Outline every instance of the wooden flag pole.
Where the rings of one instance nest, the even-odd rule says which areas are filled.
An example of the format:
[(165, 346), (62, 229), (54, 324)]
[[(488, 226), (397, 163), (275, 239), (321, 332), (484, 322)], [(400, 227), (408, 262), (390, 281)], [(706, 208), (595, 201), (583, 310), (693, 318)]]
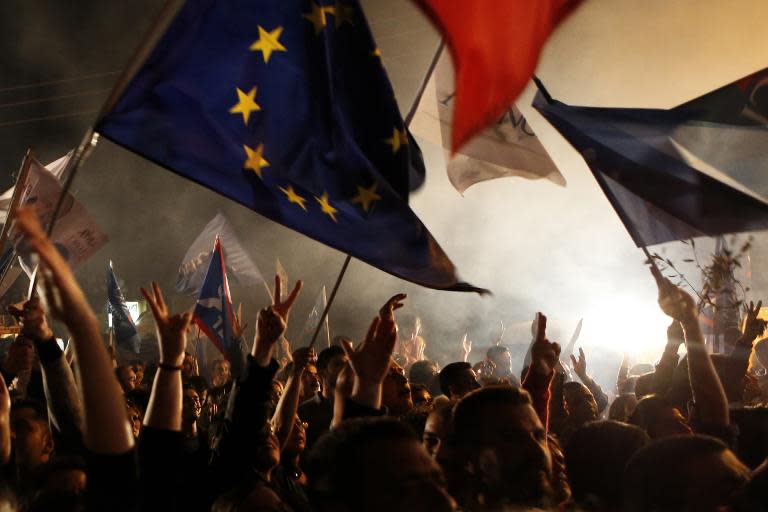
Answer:
[[(22, 197), (31, 165), (31, 160), (33, 156), (32, 150), (28, 149), (22, 162), (19, 173), (15, 181), (14, 190), (7, 214), (5, 223), (0, 234), (0, 251), (4, 250), (6, 241), (8, 239), (13, 218), (18, 207), (21, 202)], [(3, 270), (0, 276), (0, 286), (3, 283), (11, 266), (14, 265), (12, 260)], [(16, 253), (14, 249), (11, 259), (15, 259)]]
[(340, 272), (337, 278), (329, 298), (326, 304), (317, 326), (314, 332), (308, 347), (313, 348), (316, 341), (326, 319), (331, 306), (334, 300), (343, 278), (351, 260), (351, 255), (347, 254)]

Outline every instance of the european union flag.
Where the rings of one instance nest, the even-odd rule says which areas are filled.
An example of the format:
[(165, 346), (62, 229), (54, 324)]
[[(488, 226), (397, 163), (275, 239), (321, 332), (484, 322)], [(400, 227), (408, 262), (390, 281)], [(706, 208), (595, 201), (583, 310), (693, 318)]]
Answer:
[(108, 305), (108, 313), (112, 315), (112, 324), (116, 343), (123, 348), (138, 354), (140, 351), (141, 340), (136, 327), (131, 317), (123, 295), (118, 284), (113, 268), (112, 262), (110, 260), (107, 270), (106, 278)]
[(232, 326), (233, 322), (233, 316), (231, 300), (226, 273), (224, 254), (221, 243), (218, 236), (215, 241), (213, 253), (193, 314), (193, 320), (206, 335), (223, 354), (227, 354), (233, 342)]
[(99, 122), (95, 130), (113, 141), (173, 171), (234, 200), (271, 219), (399, 277), (431, 288), (466, 291), (482, 291), (457, 279), (453, 264), (408, 205), (410, 187), (425, 174), (420, 150), (403, 123), (377, 49), (357, 0), (188, 0), (112, 109)]
[(533, 104), (551, 124), (581, 153), (598, 183), (625, 225), (637, 246), (651, 245), (668, 241), (746, 231), (768, 229), (768, 179), (764, 170), (768, 149), (768, 69), (750, 76), (671, 109), (601, 108), (570, 106), (539, 94)]

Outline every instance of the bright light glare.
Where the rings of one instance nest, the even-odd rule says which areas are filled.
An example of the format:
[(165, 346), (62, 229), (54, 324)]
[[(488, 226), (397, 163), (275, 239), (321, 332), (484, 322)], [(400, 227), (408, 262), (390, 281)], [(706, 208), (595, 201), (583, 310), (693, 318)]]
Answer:
[(670, 322), (669, 318), (661, 312), (655, 303), (645, 303), (627, 296), (621, 296), (610, 302), (597, 305), (591, 309), (584, 319), (583, 331), (580, 336), (580, 340), (587, 344), (605, 347), (617, 352), (625, 352), (630, 354), (634, 360), (651, 362), (656, 360), (662, 352), (666, 343), (666, 329)]

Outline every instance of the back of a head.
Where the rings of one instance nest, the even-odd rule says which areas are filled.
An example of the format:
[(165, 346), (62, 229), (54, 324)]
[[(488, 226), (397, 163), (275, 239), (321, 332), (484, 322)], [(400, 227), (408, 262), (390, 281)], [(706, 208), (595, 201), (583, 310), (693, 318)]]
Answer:
[(566, 469), (574, 500), (578, 504), (587, 508), (594, 505), (603, 510), (615, 510), (620, 506), (622, 493), (622, 476), (629, 460), (637, 451), (648, 443), (649, 439), (643, 430), (637, 427), (614, 421), (607, 420), (591, 422), (574, 431), (565, 450)]
[(487, 350), (486, 355), (487, 358), (492, 360), (499, 355), (509, 351), (509, 349), (504, 345), (493, 345)]
[[(630, 512), (639, 511), (719, 510), (720, 506), (728, 504), (749, 481), (749, 471), (733, 455), (723, 442), (715, 438), (699, 435), (669, 437), (653, 441), (639, 450), (628, 462), (624, 477), (624, 497), (625, 509)], [(722, 462), (714, 458), (724, 454), (729, 456)]]
[(318, 355), (316, 367), (318, 372), (321, 372), (325, 370), (333, 359), (338, 356), (342, 356), (345, 354), (343, 348), (338, 345), (333, 345), (322, 350)]
[(482, 425), (484, 414), (491, 412), (496, 407), (531, 405), (532, 401), (530, 396), (525, 390), (507, 385), (491, 385), (471, 392), (464, 396), (456, 405), (453, 412), (453, 420), (455, 436), (458, 441), (472, 440), (478, 427)]
[(362, 418), (344, 421), (340, 426), (324, 434), (313, 447), (308, 458), (306, 468), (310, 495), (317, 504), (325, 504), (320, 508), (331, 509), (334, 503), (352, 506), (357, 500), (359, 494), (365, 491), (364, 483), (368, 474), (375, 465), (374, 461), (360, 459), (363, 454), (361, 448), (374, 443), (385, 443), (400, 440), (418, 440), (413, 430), (401, 422), (390, 418)]
[(650, 434), (653, 430), (654, 425), (658, 423), (659, 419), (665, 410), (674, 406), (665, 398), (659, 395), (653, 394), (645, 396), (638, 401), (634, 411), (628, 420), (630, 424), (638, 426)]
[(433, 361), (427, 360), (421, 360), (413, 363), (410, 368), (408, 377), (410, 382), (418, 384), (429, 385), (434, 377), (436, 369), (436, 365)]
[(473, 369), (470, 363), (464, 362), (455, 362), (447, 365), (441, 370), (438, 376), (440, 385), (441, 392), (445, 395), (450, 397), (450, 386), (455, 386), (459, 380), (462, 372)]

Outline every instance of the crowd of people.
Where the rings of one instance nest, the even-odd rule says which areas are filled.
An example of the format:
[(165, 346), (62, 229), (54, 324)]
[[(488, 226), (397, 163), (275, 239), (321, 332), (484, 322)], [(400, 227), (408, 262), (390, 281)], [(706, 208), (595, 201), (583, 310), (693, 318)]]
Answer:
[[(766, 421), (760, 405), (766, 401), (764, 322), (756, 317), (761, 304), (748, 306), (744, 330), (730, 355), (712, 355), (706, 350), (693, 298), (652, 269), (659, 291), (659, 306), (671, 319), (665, 350), (657, 364), (639, 370), (623, 363), (614, 392), (606, 393), (590, 376), (584, 351), (561, 362), (561, 347), (546, 337), (546, 316), (537, 313), (522, 374), (513, 375), (510, 351), (501, 344), (492, 346), (476, 366), (468, 362), (472, 344), (465, 340), (458, 360), (442, 367), (424, 358), (423, 339), (399, 340), (395, 311), (404, 305), (405, 295), (394, 295), (381, 306), (359, 344), (348, 337), (316, 354), (309, 346), (289, 350), (284, 334), (302, 282), (283, 298), (284, 283), (276, 277), (273, 303), (258, 312), (255, 338), (250, 349), (242, 337), (244, 326), (236, 317), (233, 340), (226, 356), (201, 369), (186, 347), (192, 314), (170, 311), (158, 284), (142, 290), (156, 323), (159, 359), (116, 361), (103, 338), (97, 317), (67, 265), (44, 233), (32, 210), (20, 209), (14, 227), (39, 259), (40, 295), (9, 308), (21, 327), (0, 365), (0, 510), (46, 511), (50, 510), (309, 511), (728, 511), (768, 510)], [(65, 324), (72, 338), (65, 351), (59, 348), (48, 315)]]

